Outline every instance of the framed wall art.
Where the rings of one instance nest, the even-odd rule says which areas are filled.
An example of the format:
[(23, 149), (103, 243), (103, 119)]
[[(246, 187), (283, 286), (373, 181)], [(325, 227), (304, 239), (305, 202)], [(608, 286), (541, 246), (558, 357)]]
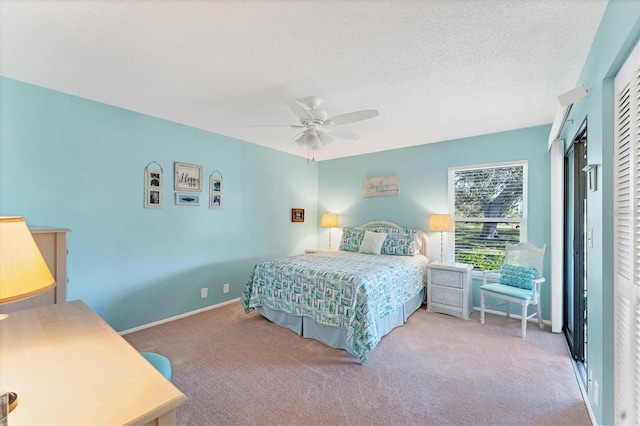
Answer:
[[(163, 208), (163, 171), (161, 166), (157, 162), (153, 161), (147, 165), (144, 170), (145, 179), (144, 194), (144, 208)], [(155, 163), (158, 167), (158, 169), (154, 168), (149, 168), (150, 165)]]
[(179, 193), (175, 192), (175, 205), (181, 205), (198, 206), (200, 203), (200, 195), (194, 194)]
[[(211, 173), (210, 178), (210, 187), (209, 208), (213, 210), (218, 210), (222, 209), (223, 205), (223, 178), (221, 173), (217, 169)], [(219, 176), (214, 176), (214, 174), (218, 174)]]
[(291, 221), (294, 222), (304, 222), (304, 209), (297, 208), (293, 208), (292, 210), (291, 217)]
[(175, 162), (174, 165), (175, 172), (174, 189), (177, 191), (202, 192), (202, 166), (198, 165)]
[(375, 197), (398, 196), (399, 192), (399, 178), (396, 174), (391, 176), (387, 176), (368, 178), (363, 179), (363, 197), (367, 198), (371, 197)]

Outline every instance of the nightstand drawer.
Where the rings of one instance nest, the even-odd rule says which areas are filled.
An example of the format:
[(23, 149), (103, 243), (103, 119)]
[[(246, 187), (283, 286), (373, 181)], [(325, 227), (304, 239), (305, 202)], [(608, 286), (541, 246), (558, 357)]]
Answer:
[(453, 290), (441, 287), (432, 287), (430, 296), (431, 296), (430, 302), (435, 304), (446, 305), (450, 307), (463, 308), (463, 292), (461, 291)]
[(457, 288), (462, 289), (464, 284), (463, 273), (445, 270), (435, 269), (431, 269), (431, 284), (449, 287)]

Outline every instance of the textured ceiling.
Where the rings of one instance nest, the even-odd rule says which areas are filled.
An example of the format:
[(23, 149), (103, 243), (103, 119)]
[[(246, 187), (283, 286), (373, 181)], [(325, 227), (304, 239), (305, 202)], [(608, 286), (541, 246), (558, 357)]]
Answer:
[(607, 3), (602, 0), (531, 0), (313, 1), (0, 1), (0, 75), (229, 136), (305, 157), (308, 152), (291, 141), (297, 129), (246, 127), (259, 124), (298, 124), (297, 118), (285, 103), (289, 100), (312, 95), (320, 97), (329, 116), (365, 109), (378, 109), (380, 116), (340, 127), (361, 136), (359, 140), (338, 139), (315, 155), (316, 161), (532, 126), (553, 122), (558, 95), (575, 86)]

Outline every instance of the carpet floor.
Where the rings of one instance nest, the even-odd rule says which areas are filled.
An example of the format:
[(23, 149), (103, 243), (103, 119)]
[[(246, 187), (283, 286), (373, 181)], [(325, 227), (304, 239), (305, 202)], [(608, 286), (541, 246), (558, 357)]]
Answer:
[(519, 337), (519, 320), (487, 314), (485, 326), (479, 323), (479, 312), (474, 312), (469, 321), (420, 309), (411, 316), (406, 324), (384, 337), (362, 366), (348, 353), (302, 337), (265, 319), (255, 311), (246, 315), (238, 301), (222, 307), (125, 335), (125, 339), (138, 350), (156, 352), (169, 357), (173, 368), (173, 383), (188, 397), (188, 401), (177, 409), (178, 425), (478, 425), (592, 425), (562, 335), (538, 328), (537, 323), (530, 323), (524, 340)]

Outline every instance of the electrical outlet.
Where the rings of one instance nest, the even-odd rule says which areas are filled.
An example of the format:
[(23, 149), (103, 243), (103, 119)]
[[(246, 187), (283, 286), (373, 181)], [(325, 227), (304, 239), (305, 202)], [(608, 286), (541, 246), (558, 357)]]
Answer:
[(202, 288), (201, 291), (201, 298), (203, 298), (203, 299), (208, 297), (208, 288)]
[(223, 286), (223, 293), (228, 293), (229, 291), (229, 284), (227, 283), (226, 282)]
[(594, 390), (593, 395), (593, 399), (596, 406), (599, 406), (600, 391), (600, 387), (597, 381), (594, 381), (594, 386), (593, 384)]

